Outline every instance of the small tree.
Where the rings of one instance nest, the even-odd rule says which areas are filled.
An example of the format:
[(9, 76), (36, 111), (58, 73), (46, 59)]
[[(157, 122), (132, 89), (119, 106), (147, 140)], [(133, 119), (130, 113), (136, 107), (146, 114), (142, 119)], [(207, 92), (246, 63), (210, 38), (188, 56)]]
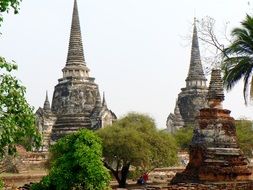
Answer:
[(188, 126), (181, 128), (174, 133), (173, 135), (177, 143), (181, 150), (186, 151), (184, 150), (188, 150), (190, 142), (191, 142), (193, 135), (193, 127), (191, 126)]
[(88, 190), (103, 190), (109, 185), (110, 177), (108, 170), (103, 166), (102, 157), (102, 147), (100, 138), (93, 132), (85, 129), (78, 132), (68, 135), (58, 140), (56, 144), (49, 150), (52, 155), (51, 160), (51, 166), (49, 171), (49, 175), (43, 178), (41, 182), (32, 186), (32, 190), (68, 190), (72, 189), (81, 190), (83, 189)]
[(148, 116), (135, 113), (130, 113), (125, 117), (113, 123), (113, 125), (98, 131), (98, 135), (102, 138), (103, 142), (103, 149), (104, 163), (107, 168), (111, 170), (112, 173), (118, 182), (119, 187), (126, 187), (126, 181), (129, 171), (130, 166), (134, 166), (136, 168), (143, 168), (141, 169), (147, 171), (155, 167), (169, 166), (174, 165), (177, 161), (177, 148), (175, 140), (169, 135), (158, 131), (155, 126), (154, 120)]

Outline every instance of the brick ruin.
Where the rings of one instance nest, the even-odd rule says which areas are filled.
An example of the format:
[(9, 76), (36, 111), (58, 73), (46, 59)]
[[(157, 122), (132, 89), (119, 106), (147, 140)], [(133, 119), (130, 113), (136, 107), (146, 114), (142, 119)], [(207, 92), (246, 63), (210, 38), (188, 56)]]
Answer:
[[(214, 69), (212, 72), (209, 90), (207, 96), (208, 104), (208, 108), (204, 108), (200, 110), (200, 114), (196, 118), (198, 124), (195, 126), (194, 133), (189, 150), (190, 157), (189, 162), (186, 168), (183, 172), (179, 173), (172, 179), (171, 184), (176, 184), (180, 187), (180, 184), (189, 184), (193, 183), (202, 184), (211, 184), (218, 183), (223, 187), (227, 187), (223, 184), (237, 184), (241, 186), (245, 186), (244, 190), (248, 190), (253, 189), (252, 181), (250, 181), (251, 170), (249, 168), (247, 159), (243, 154), (238, 145), (234, 120), (230, 115), (230, 111), (222, 108), (222, 101), (224, 100), (224, 96), (220, 70)], [(238, 188), (233, 186), (235, 190)], [(207, 189), (206, 187), (201, 189)], [(222, 189), (221, 187), (216, 189)]]

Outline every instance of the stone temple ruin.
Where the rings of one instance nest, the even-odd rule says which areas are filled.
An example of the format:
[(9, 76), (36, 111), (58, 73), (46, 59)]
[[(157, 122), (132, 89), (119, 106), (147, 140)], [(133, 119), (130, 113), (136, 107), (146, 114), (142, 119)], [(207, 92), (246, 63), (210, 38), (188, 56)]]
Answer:
[(196, 24), (196, 20), (195, 19), (194, 24), (192, 40), (191, 55), (190, 64), (187, 78), (186, 79), (186, 87), (181, 89), (181, 91), (178, 95), (174, 111), (174, 113), (172, 113), (168, 116), (166, 124), (167, 128), (166, 130), (173, 133), (178, 129), (188, 124), (193, 125), (195, 121), (195, 117), (199, 114), (199, 109), (206, 107), (206, 97), (208, 89), (206, 85), (207, 80), (204, 74), (201, 62), (198, 39)]
[[(195, 127), (192, 141), (189, 148), (190, 160), (185, 170), (181, 173), (177, 173), (175, 177), (172, 179), (171, 183), (180, 185), (185, 184), (190, 184), (194, 183), (199, 184), (215, 184), (217, 188), (214, 189), (224, 189), (219, 187), (231, 187), (231, 189), (241, 189), (248, 190), (253, 189), (253, 184), (250, 180), (251, 171), (250, 170), (246, 159), (238, 145), (234, 120), (230, 115), (230, 111), (222, 108), (222, 101), (224, 100), (224, 96), (220, 70), (214, 69), (212, 72), (209, 90), (207, 95), (208, 107), (201, 109), (199, 115), (195, 118), (198, 122)], [(235, 185), (230, 185), (224, 186), (224, 184), (229, 184), (231, 183)]]
[(39, 129), (43, 136), (43, 146), (41, 151), (48, 151), (48, 146), (53, 142), (65, 135), (77, 131), (78, 129), (85, 128), (95, 130), (110, 124), (116, 119), (116, 115), (107, 107), (105, 96), (101, 99), (98, 85), (94, 81), (96, 79), (89, 76), (89, 69), (86, 64), (84, 56), (83, 49), (77, 3), (75, 0), (74, 4), (69, 44), (67, 59), (65, 67), (62, 69), (63, 77), (58, 79), (58, 83), (55, 87), (52, 102), (52, 107), (50, 107), (50, 103), (48, 99), (48, 95), (46, 95), (46, 99), (43, 108), (39, 108), (36, 113), (37, 117), (37, 124)]

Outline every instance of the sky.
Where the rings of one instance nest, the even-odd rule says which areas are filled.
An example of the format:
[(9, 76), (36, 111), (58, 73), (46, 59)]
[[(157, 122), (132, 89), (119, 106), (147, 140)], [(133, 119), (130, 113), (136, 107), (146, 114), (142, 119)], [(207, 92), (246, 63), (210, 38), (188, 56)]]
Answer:
[[(100, 92), (105, 92), (108, 106), (120, 118), (129, 112), (134, 111), (148, 114), (154, 118), (159, 129), (165, 128), (167, 116), (174, 110), (176, 98), (181, 88), (185, 87), (185, 80), (187, 76), (190, 60), (191, 41), (189, 37), (192, 33), (192, 26), (194, 17), (200, 20), (206, 16), (210, 16), (216, 20), (216, 26), (218, 33), (223, 29), (224, 23), (229, 22), (229, 29), (239, 26), (241, 21), (245, 18), (246, 13), (252, 14), (253, 6), (253, 1), (245, 0), (179, 0), (175, 1), (163, 0), (78, 0), (78, 5), (86, 62), (91, 71), (90, 76), (96, 78), (95, 82), (99, 85)], [(0, 55), (10, 60), (15, 60), (19, 67), (15, 74), (27, 88), (26, 96), (29, 103), (36, 109), (44, 103), (46, 91), (47, 89), (51, 101), (54, 87), (62, 76), (62, 70), (66, 61), (73, 5), (73, 0), (45, 0), (41, 1), (23, 0), (19, 15), (4, 14), (4, 22), (0, 30), (2, 34), (0, 38)], [(253, 106), (245, 107), (242, 92), (242, 83), (238, 83), (233, 90), (225, 94), (224, 108), (231, 110), (231, 114), (235, 119), (242, 118), (253, 119)]]

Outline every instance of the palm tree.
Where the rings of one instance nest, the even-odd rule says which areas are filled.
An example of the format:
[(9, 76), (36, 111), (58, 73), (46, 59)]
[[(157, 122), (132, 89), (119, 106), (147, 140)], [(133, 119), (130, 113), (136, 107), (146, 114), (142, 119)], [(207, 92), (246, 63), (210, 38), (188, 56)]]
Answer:
[(252, 78), (253, 60), (253, 17), (247, 15), (245, 20), (241, 22), (241, 27), (233, 29), (231, 34), (233, 38), (231, 43), (228, 47), (224, 49), (223, 54), (222, 70), (224, 71), (223, 82), (224, 80), (224, 87), (228, 90), (232, 89), (237, 82), (241, 79), (245, 80), (244, 81), (244, 85), (243, 92), (245, 103), (247, 106), (248, 98), (248, 90), (250, 87), (250, 97), (253, 98), (253, 82)]

